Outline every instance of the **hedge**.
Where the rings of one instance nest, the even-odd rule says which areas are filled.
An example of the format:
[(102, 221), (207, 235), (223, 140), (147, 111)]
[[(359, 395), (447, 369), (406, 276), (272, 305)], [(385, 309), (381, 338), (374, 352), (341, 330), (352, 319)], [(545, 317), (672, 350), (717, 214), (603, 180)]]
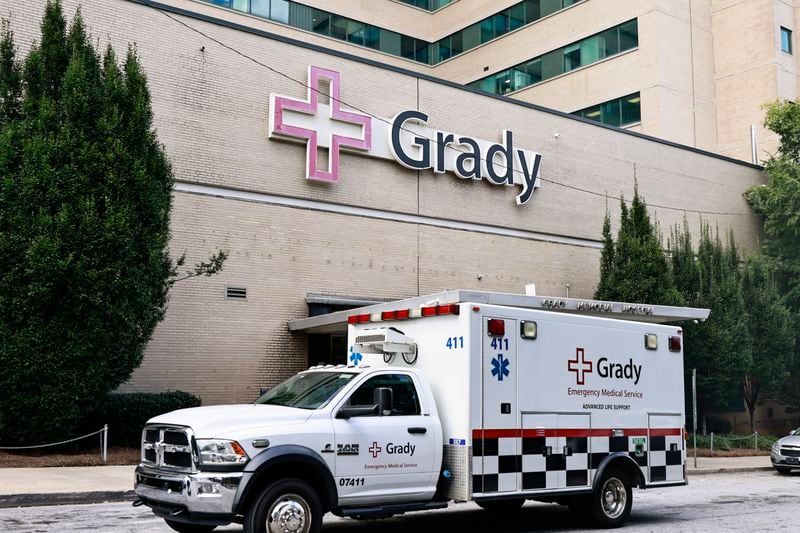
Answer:
[(111, 393), (91, 417), (94, 427), (102, 427), (103, 423), (109, 425), (109, 445), (133, 447), (138, 448), (141, 443), (142, 430), (147, 421), (151, 418), (174, 410), (201, 406), (201, 398), (182, 391), (173, 391), (161, 393)]

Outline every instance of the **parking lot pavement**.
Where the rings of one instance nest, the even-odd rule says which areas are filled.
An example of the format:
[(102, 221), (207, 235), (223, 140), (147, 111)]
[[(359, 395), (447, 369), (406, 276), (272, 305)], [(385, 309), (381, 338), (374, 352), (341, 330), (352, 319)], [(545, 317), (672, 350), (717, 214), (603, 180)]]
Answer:
[[(689, 486), (635, 491), (631, 522), (622, 530), (628, 532), (663, 531), (707, 532), (754, 531), (796, 531), (797, 511), (800, 506), (800, 473), (786, 476), (769, 471), (750, 471), (738, 474), (708, 474), (692, 479)], [(439, 529), (452, 530), (514, 532), (541, 531), (597, 531), (586, 528), (562, 506), (530, 502), (516, 516), (498, 517), (481, 510), (474, 503), (454, 505), (445, 510), (411, 514), (383, 520), (361, 522), (327, 515), (324, 522), (324, 531), (337, 533), (369, 531), (398, 532)], [(25, 533), (57, 531), (151, 532), (156, 533), (172, 531), (145, 507), (134, 508), (126, 502), (98, 504), (53, 506), (0, 509), (0, 530)], [(240, 526), (234, 525), (218, 529), (224, 532), (242, 531)]]

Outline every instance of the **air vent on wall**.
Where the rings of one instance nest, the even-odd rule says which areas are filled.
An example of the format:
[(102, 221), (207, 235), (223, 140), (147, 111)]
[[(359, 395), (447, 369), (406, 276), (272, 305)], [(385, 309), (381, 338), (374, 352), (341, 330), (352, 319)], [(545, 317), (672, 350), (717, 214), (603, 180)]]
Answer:
[(247, 299), (247, 289), (239, 287), (226, 287), (226, 298), (233, 299)]

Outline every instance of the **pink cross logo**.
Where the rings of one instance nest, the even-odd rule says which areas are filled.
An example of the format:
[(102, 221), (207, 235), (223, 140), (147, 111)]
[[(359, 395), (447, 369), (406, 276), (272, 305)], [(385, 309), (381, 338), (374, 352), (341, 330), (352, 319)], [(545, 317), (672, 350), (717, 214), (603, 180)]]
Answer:
[[(372, 121), (371, 116), (341, 109), (340, 97), (340, 72), (309, 65), (309, 80), (308, 95), (305, 101), (283, 96), (271, 95), (270, 110), (270, 137), (279, 136), (306, 141), (306, 178), (326, 182), (338, 182), (340, 178), (340, 148), (347, 148), (366, 151), (372, 148)], [(320, 95), (327, 97), (320, 89), (320, 82), (322, 78), (329, 80), (328, 111), (329, 129), (321, 145), (329, 147), (328, 170), (318, 168), (317, 155), (321, 135), (320, 130), (287, 123), (286, 110), (314, 117), (318, 114), (320, 103)], [(362, 133), (360, 137), (348, 136), (338, 133), (334, 133), (333, 128), (337, 122), (341, 126), (350, 125), (360, 127)]]
[(576, 355), (575, 359), (568, 360), (568, 371), (576, 373), (576, 381), (577, 385), (585, 385), (585, 373), (592, 373), (593, 363), (585, 359), (584, 350), (583, 348), (576, 348)]

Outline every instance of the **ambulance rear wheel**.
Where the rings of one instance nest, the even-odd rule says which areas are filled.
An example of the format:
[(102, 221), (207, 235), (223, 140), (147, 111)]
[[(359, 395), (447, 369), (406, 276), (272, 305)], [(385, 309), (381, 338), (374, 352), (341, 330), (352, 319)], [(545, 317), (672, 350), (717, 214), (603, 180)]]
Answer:
[(622, 526), (628, 519), (632, 508), (632, 488), (628, 477), (621, 470), (610, 468), (604, 472), (599, 485), (599, 489), (592, 494), (588, 502), (589, 515), (596, 526), (606, 528), (613, 528)]
[(519, 512), (525, 501), (524, 499), (505, 499), (501, 500), (477, 501), (477, 505), (483, 509), (490, 512), (500, 514), (511, 514)]

